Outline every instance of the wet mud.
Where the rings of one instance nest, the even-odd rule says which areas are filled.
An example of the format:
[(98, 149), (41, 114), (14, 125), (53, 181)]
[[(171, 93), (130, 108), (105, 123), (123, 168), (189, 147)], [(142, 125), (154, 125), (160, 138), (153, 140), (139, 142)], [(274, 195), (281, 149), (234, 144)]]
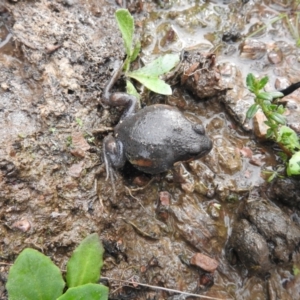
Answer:
[[(115, 1), (49, 1), (7, 1), (0, 4), (0, 299), (7, 299), (5, 285), (10, 265), (24, 248), (32, 247), (46, 254), (64, 271), (70, 255), (79, 242), (90, 233), (98, 233), (106, 249), (102, 274), (110, 289), (110, 299), (196, 299), (196, 297), (139, 286), (136, 282), (222, 299), (300, 299), (300, 254), (299, 179), (278, 178), (271, 183), (267, 183), (265, 170), (275, 169), (280, 160), (276, 153), (276, 146), (257, 138), (253, 124), (245, 119), (245, 113), (254, 97), (245, 89), (245, 77), (248, 72), (270, 76), (269, 90), (299, 81), (299, 52), (284, 20), (272, 23), (252, 37), (259, 42), (245, 42), (245, 36), (253, 32), (263, 23), (283, 12), (291, 12), (297, 1), (266, 1), (262, 3), (235, 1), (228, 3), (192, 1), (127, 1), (135, 19), (137, 36), (142, 42), (141, 64), (151, 60), (155, 55), (170, 52), (180, 52), (183, 48), (196, 47), (200, 53), (215, 53), (221, 82), (227, 86), (227, 93), (200, 101), (198, 96), (201, 90), (190, 81), (188, 90), (181, 84), (173, 85), (173, 96), (161, 97), (142, 91), (142, 106), (160, 103), (176, 106), (189, 118), (199, 118), (214, 146), (211, 152), (203, 158), (186, 163), (177, 163), (173, 170), (153, 176), (137, 171), (128, 163), (116, 173), (115, 194), (106, 174), (102, 156), (102, 141), (113, 129), (122, 114), (122, 109), (106, 107), (101, 101), (102, 92), (114, 69), (115, 61), (125, 58), (123, 43), (114, 18), (114, 12), (119, 7)], [(287, 97), (292, 124), (297, 128), (299, 108), (298, 91)], [(124, 90), (124, 82), (121, 78), (113, 89)], [(295, 14), (290, 14), (290, 20), (296, 21)], [(127, 280), (132, 283), (125, 283), (117, 280)]]

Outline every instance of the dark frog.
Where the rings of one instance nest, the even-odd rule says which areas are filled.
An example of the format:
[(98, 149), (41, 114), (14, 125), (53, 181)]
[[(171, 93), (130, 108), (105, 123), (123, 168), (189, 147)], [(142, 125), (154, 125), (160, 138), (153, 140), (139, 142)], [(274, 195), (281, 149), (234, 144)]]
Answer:
[(108, 135), (104, 140), (103, 152), (107, 173), (107, 175), (112, 175), (112, 167), (116, 169), (123, 167), (127, 160), (136, 168), (146, 173), (153, 174), (160, 173), (172, 168), (175, 163), (181, 161), (190, 161), (201, 157), (209, 153), (212, 148), (212, 141), (205, 135), (205, 131), (202, 125), (189, 121), (177, 108), (168, 105), (158, 104), (152, 105), (140, 110), (136, 111), (136, 97), (122, 92), (110, 93), (111, 88), (119, 77), (122, 69), (122, 67), (115, 71), (111, 79), (104, 90), (103, 97), (103, 103), (112, 106), (125, 106), (126, 108), (122, 116), (120, 121), (114, 130), (114, 136)]

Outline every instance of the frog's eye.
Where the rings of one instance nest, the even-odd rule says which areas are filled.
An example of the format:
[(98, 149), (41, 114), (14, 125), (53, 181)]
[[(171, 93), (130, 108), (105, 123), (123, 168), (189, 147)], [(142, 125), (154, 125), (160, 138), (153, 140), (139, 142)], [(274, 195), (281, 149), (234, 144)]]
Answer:
[(204, 125), (198, 124), (193, 124), (193, 130), (197, 133), (202, 134), (200, 135), (205, 135), (205, 130), (203, 126)]

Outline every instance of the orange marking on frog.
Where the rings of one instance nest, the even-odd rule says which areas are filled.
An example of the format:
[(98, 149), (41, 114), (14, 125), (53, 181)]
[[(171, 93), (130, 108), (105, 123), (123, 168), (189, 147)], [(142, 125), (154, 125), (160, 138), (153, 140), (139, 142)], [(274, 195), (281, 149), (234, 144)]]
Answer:
[(136, 160), (130, 160), (130, 163), (134, 165), (137, 165), (143, 167), (151, 167), (153, 165), (153, 161), (145, 159), (140, 159)]

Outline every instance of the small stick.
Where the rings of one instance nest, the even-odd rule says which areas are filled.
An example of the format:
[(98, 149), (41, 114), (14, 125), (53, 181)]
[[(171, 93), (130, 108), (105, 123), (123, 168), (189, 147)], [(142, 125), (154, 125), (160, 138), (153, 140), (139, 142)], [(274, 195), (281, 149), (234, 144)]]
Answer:
[(114, 281), (118, 281), (120, 282), (133, 284), (134, 283), (138, 285), (154, 289), (177, 293), (189, 296), (191, 296), (199, 298), (214, 300), (228, 300), (230, 299), (225, 299), (217, 298), (201, 295), (185, 292), (180, 291), (178, 290), (166, 288), (158, 286), (154, 286), (146, 284), (143, 284), (138, 282), (134, 282), (126, 280), (117, 279), (106, 277), (101, 277), (101, 279)]

